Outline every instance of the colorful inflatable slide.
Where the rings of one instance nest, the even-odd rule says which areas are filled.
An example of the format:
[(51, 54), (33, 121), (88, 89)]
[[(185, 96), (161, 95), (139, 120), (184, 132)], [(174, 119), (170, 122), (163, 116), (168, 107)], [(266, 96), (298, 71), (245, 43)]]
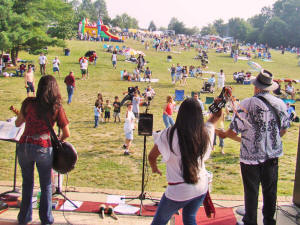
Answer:
[(109, 28), (108, 26), (103, 24), (102, 20), (99, 19), (97, 23), (90, 23), (89, 24), (88, 19), (84, 18), (79, 24), (79, 28), (78, 30), (82, 35), (87, 34), (92, 37), (95, 38), (101, 38), (101, 40), (105, 41), (109, 41), (122, 42), (122, 39), (119, 37), (109, 32)]

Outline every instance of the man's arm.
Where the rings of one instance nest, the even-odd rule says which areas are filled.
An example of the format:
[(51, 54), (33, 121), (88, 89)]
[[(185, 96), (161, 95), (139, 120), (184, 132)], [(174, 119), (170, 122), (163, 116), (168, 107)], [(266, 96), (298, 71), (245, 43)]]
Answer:
[(228, 137), (229, 138), (238, 142), (241, 142), (241, 137), (238, 136), (234, 131), (229, 128), (228, 130), (224, 131), (217, 129), (216, 128), (215, 132), (219, 137), (223, 138), (223, 139)]

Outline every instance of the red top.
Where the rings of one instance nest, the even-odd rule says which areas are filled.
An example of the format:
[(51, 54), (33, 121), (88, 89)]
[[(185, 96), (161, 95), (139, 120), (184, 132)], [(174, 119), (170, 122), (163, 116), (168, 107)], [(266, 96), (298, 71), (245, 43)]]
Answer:
[(66, 85), (75, 87), (75, 79), (74, 75), (70, 75), (66, 76), (64, 81), (66, 84)]
[(173, 113), (173, 104), (172, 103), (168, 103), (166, 107), (166, 110), (165, 110), (170, 117)]
[[(21, 111), (24, 116), (25, 120), (25, 129), (18, 143), (28, 143), (38, 145), (42, 147), (51, 147), (50, 132), (46, 122), (43, 118), (38, 118), (36, 109), (38, 104), (35, 101), (35, 97), (30, 97), (25, 99), (22, 105)], [(52, 127), (56, 121), (59, 128), (64, 128), (69, 122), (64, 111), (63, 107), (60, 107), (56, 112), (52, 118), (49, 114), (48, 117)]]

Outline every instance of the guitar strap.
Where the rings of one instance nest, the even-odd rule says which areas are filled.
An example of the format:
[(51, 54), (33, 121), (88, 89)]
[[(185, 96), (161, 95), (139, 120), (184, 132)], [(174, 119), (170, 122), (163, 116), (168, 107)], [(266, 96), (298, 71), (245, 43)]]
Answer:
[(279, 114), (275, 108), (262, 96), (254, 96), (258, 98), (265, 103), (270, 110), (273, 114), (275, 117), (279, 131), (280, 131), (281, 126), (280, 125), (280, 119), (278, 114)]

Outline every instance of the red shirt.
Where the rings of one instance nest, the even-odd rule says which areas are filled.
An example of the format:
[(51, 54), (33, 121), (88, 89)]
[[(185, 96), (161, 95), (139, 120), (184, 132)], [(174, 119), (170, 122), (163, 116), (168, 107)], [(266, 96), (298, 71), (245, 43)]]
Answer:
[(75, 79), (74, 75), (70, 75), (66, 76), (64, 81), (66, 84), (66, 85), (75, 87)]
[(172, 103), (168, 103), (166, 107), (166, 110), (165, 110), (170, 117), (173, 113), (173, 104)]
[[(38, 118), (37, 113), (37, 104), (34, 97), (30, 97), (25, 99), (22, 105), (21, 111), (24, 116), (25, 120), (25, 129), (18, 143), (28, 143), (38, 145), (42, 147), (51, 147), (50, 132), (46, 122), (43, 118)], [(52, 127), (56, 121), (59, 128), (64, 128), (69, 122), (64, 111), (62, 105), (55, 113), (53, 117), (49, 115), (47, 116), (49, 120)]]

